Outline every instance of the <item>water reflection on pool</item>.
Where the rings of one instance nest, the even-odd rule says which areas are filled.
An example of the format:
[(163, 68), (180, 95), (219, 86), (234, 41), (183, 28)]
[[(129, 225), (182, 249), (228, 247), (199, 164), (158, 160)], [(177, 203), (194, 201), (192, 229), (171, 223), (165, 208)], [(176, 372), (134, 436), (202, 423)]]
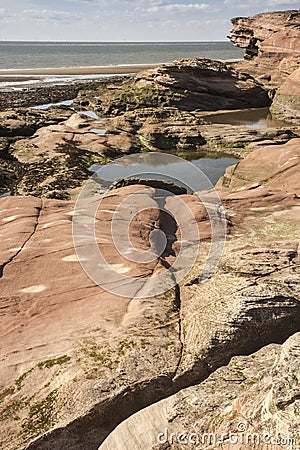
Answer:
[[(124, 157), (118, 161), (104, 166), (96, 165), (91, 166), (90, 170), (95, 172), (101, 169), (99, 175), (100, 181), (103, 180), (103, 184), (107, 186), (107, 182), (112, 182), (115, 180), (130, 177), (160, 179), (167, 179), (172, 181), (179, 185), (189, 186), (193, 186), (193, 191), (198, 191), (211, 188), (211, 184), (215, 185), (219, 178), (224, 175), (227, 167), (236, 163), (237, 159), (225, 157), (215, 158), (204, 158), (195, 153), (190, 161), (195, 167), (195, 169), (185, 160), (173, 162), (169, 154), (160, 154), (159, 164), (155, 164), (151, 157), (151, 153), (140, 153), (142, 154), (130, 155), (128, 158)], [(177, 180), (188, 180), (188, 183), (182, 183)], [(201, 177), (201, 171), (205, 176)], [(188, 189), (189, 193), (192, 190)]]
[(273, 118), (269, 108), (259, 108), (257, 109), (250, 109), (228, 112), (221, 112), (219, 113), (206, 115), (204, 118), (205, 122), (213, 124), (227, 124), (247, 127), (256, 129), (269, 128), (280, 128), (288, 126), (285, 122), (280, 121)]

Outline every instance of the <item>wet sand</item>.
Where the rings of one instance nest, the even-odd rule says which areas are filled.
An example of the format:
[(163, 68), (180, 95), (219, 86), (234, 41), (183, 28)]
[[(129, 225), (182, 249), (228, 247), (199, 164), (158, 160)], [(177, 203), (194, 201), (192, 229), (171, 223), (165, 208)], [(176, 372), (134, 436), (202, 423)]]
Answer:
[[(19, 80), (21, 75), (25, 76), (54, 75), (101, 75), (124, 74), (131, 74), (144, 70), (151, 68), (160, 66), (162, 64), (140, 64), (136, 65), (126, 65), (108, 66), (86, 67), (71, 67), (49, 68), (16, 69), (1, 69), (0, 72), (1, 81), (11, 81), (11, 76), (18, 76)], [(7, 76), (7, 80), (3, 78)]]
[(11, 108), (26, 107), (26, 108), (48, 103), (56, 103), (62, 101), (74, 99), (78, 94), (81, 89), (85, 89), (100, 83), (104, 83), (109, 81), (114, 82), (120, 82), (124, 80), (124, 77), (116, 76), (91, 80), (86, 80), (82, 81), (76, 80), (72, 82), (66, 82), (61, 84), (57, 84), (54, 82), (46, 84), (42, 83), (31, 85), (30, 82), (25, 86), (15, 91), (12, 87), (0, 88), (0, 111), (1, 111)]

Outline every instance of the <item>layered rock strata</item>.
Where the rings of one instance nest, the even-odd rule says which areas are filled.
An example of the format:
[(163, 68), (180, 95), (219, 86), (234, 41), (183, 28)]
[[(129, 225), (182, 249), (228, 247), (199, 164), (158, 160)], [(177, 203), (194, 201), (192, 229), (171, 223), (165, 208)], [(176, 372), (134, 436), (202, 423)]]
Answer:
[(300, 67), (290, 75), (283, 84), (277, 91), (272, 104), (271, 109), (273, 115), (281, 119), (295, 124), (299, 124), (300, 120)]
[(245, 49), (245, 57), (246, 61), (238, 63), (235, 67), (239, 70), (243, 70), (277, 86), (283, 82), (289, 75), (299, 67), (300, 61), (300, 34), (299, 30), (300, 20), (300, 10), (288, 10), (284, 11), (262, 13), (248, 17), (239, 17), (232, 19), (233, 28), (229, 37), (234, 44)]
[[(299, 370), (299, 357), (300, 334), (296, 333), (282, 345), (272, 344), (249, 356), (240, 356), (232, 358), (229, 365), (219, 369), (200, 385), (188, 388), (169, 398), (147, 408), (136, 414), (119, 426), (98, 450), (138, 450), (142, 448), (151, 450), (209, 448), (250, 450), (254, 448), (263, 450), (284, 448), (288, 446), (297, 448), (299, 441), (299, 384), (295, 375)], [(134, 437), (138, 434), (138, 440)]]
[(181, 110), (189, 111), (197, 109), (207, 111), (213, 111), (221, 109), (233, 109), (269, 106), (270, 101), (264, 88), (250, 76), (239, 72), (222, 62), (203, 59), (182, 59), (139, 73), (131, 79), (119, 84), (113, 84), (109, 83), (100, 87), (92, 92), (84, 92), (79, 95), (76, 101), (79, 105), (90, 106), (96, 111), (107, 116), (116, 115), (139, 108), (152, 107), (175, 107)]
[[(247, 354), (273, 342), (281, 343), (300, 328), (298, 242), (299, 238), (300, 212), (296, 171), (299, 166), (299, 140), (293, 140), (283, 146), (258, 150), (257, 159), (251, 155), (227, 172), (225, 185), (222, 181), (219, 189), (226, 212), (229, 236), (224, 255), (212, 278), (201, 283), (201, 269), (210, 246), (211, 227), (207, 211), (195, 195), (179, 196), (193, 212), (202, 239), (196, 263), (184, 284), (160, 296), (140, 299), (135, 296), (126, 299), (106, 291), (92, 282), (81, 268), (73, 247), (71, 232), (73, 209), (72, 202), (17, 197), (1, 199), (1, 306), (3, 313), (1, 343), (1, 445), (9, 450), (17, 448), (40, 449), (56, 448), (73, 449), (97, 448), (114, 427), (138, 410), (193, 384), (199, 384), (221, 365), (227, 365), (232, 356)], [(100, 247), (116, 273), (134, 275), (146, 289), (151, 277), (163, 270), (164, 264), (158, 259), (143, 265), (121, 258), (112, 241), (111, 230), (112, 213), (125, 198), (136, 199), (132, 194), (140, 191), (141, 186), (129, 186), (111, 192), (97, 213), (96, 234)], [(147, 187), (138, 197), (144, 206), (146, 200), (152, 208), (135, 219), (130, 230), (134, 247), (146, 250), (149, 245), (149, 232), (160, 227), (172, 240), (173, 251), (164, 256), (171, 265), (180, 249), (180, 232), (171, 221), (163, 219), (158, 210), (153, 189)], [(237, 398), (238, 393), (234, 386), (210, 399), (219, 402), (219, 395)], [(247, 359), (243, 359), (240, 380), (251, 378), (247, 370)], [(166, 203), (168, 210), (176, 211), (171, 196)], [(122, 439), (122, 450), (133, 445), (129, 437), (127, 441)], [(248, 383), (241, 381), (241, 396), (243, 385), (248, 396)], [(185, 417), (188, 425), (193, 412)], [(107, 278), (107, 288), (114, 281)], [(85, 220), (88, 225), (91, 219), (87, 215)], [(130, 280), (127, 288), (133, 289)]]

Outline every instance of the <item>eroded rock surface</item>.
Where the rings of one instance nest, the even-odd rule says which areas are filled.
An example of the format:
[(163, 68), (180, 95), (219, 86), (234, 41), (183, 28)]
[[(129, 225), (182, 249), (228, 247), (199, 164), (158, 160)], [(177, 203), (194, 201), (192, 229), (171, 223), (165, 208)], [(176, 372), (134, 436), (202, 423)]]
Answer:
[(218, 181), (217, 188), (223, 190), (228, 193), (230, 192), (250, 190), (260, 187), (283, 190), (287, 192), (292, 192), (298, 195), (300, 194), (299, 172), (300, 158), (300, 139), (294, 139), (283, 145), (263, 147), (254, 151), (236, 165), (228, 168), (224, 176)]
[[(94, 163), (105, 163), (112, 158), (137, 151), (134, 137), (130, 138), (124, 133), (116, 134), (97, 134), (97, 120), (63, 109), (60, 115), (51, 110), (43, 113), (38, 112), (28, 113), (28, 117), (32, 119), (31, 136), (11, 140), (3, 138), (0, 153), (4, 161), (0, 171), (1, 192), (11, 191), (17, 195), (33, 195), (51, 198), (70, 199), (72, 195), (76, 195), (76, 188), (80, 188), (85, 180), (91, 176), (89, 169)], [(25, 134), (23, 122), (14, 121), (9, 113), (5, 130), (16, 133), (21, 133)], [(34, 127), (38, 129), (34, 133)], [(17, 132), (16, 128), (22, 130)]]
[[(140, 108), (135, 111), (129, 111), (116, 117), (104, 118), (99, 121), (107, 129), (108, 134), (126, 134), (128, 139), (132, 141), (132, 145), (138, 145), (142, 150), (153, 151), (164, 151), (175, 150), (179, 153), (203, 152), (203, 154), (226, 154), (240, 158), (251, 152), (255, 147), (271, 144), (280, 144), (300, 135), (298, 124), (290, 125), (278, 122), (278, 127), (254, 128), (226, 123), (228, 111), (221, 110), (217, 114), (221, 123), (213, 123), (214, 114), (195, 111), (180, 111), (175, 108)], [(234, 112), (238, 117), (242, 110), (235, 110)], [(224, 121), (222, 124), (222, 116)]]
[(295, 70), (299, 67), (300, 61), (300, 33), (299, 29), (300, 19), (300, 14), (299, 10), (286, 10), (288, 11), (269, 12), (263, 13), (248, 17), (239, 17), (232, 19), (233, 28), (229, 37), (234, 44), (245, 49), (245, 57), (248, 61), (240, 62), (236, 66), (239, 70), (243, 70), (256, 76), (259, 77), (266, 82), (270, 82), (274, 85), (279, 85)]
[(200, 385), (185, 389), (173, 396), (141, 411), (120, 425), (101, 446), (99, 450), (138, 450), (142, 448), (152, 450), (208, 448), (219, 446), (227, 450), (235, 448), (240, 450), (265, 449), (280, 449), (288, 445), (297, 448), (300, 439), (299, 432), (299, 356), (300, 334), (296, 333), (282, 345), (272, 344), (249, 356), (240, 356), (232, 358), (229, 365), (219, 369)]
[[(223, 257), (213, 277), (205, 281), (201, 279), (199, 268), (196, 264), (186, 283), (180, 287), (180, 307), (182, 352), (174, 381), (174, 387), (184, 388), (187, 382), (197, 386), (181, 390), (173, 396), (137, 413), (119, 426), (100, 447), (101, 450), (154, 449), (183, 449), (183, 442), (176, 439), (181, 433), (192, 434), (193, 441), (184, 443), (184, 448), (214, 448), (214, 442), (201, 441), (195, 446), (195, 432), (200, 440), (205, 433), (215, 433), (218, 439), (225, 435), (222, 448), (254, 448), (264, 449), (268, 448), (263, 442), (264, 433), (269, 432), (276, 437), (298, 439), (299, 380), (297, 376), (299, 353), (299, 332), (281, 346), (270, 343), (281, 343), (300, 329), (300, 299), (299, 295), (300, 275), (299, 247), (300, 211), (297, 180), (295, 173), (299, 167), (299, 140), (290, 143), (272, 150), (268, 147), (256, 151), (228, 171), (228, 177), (232, 183), (217, 186), (223, 201), (227, 216), (231, 219), (230, 232)], [(230, 443), (229, 433), (238, 433), (241, 440), (242, 431), (261, 434), (261, 441)], [(259, 352), (250, 356), (237, 356), (251, 353), (262, 347)], [(229, 365), (218, 370), (210, 376), (220, 365), (226, 365), (230, 361)], [(246, 166), (250, 172), (246, 176)], [(237, 428), (242, 423), (245, 428)]]
[(271, 107), (272, 113), (277, 117), (292, 123), (299, 124), (300, 120), (300, 67), (290, 75), (283, 84), (277, 91)]
[[(29, 448), (57, 448), (72, 449), (95, 448), (112, 427), (111, 420), (116, 424), (140, 407), (161, 398), (172, 382), (180, 353), (180, 342), (178, 336), (178, 314), (174, 290), (161, 298), (139, 299), (119, 297), (94, 284), (79, 265), (72, 239), (73, 202), (16, 197), (1, 199), (1, 310), (1, 413), (1, 447), (7, 449), (23, 448), (36, 437), (48, 431), (61, 428), (44, 442)], [(116, 276), (123, 274), (134, 276), (141, 282), (139, 288), (146, 287), (148, 278), (160, 265), (157, 259), (147, 264), (138, 264), (122, 259), (114, 247), (109, 233), (113, 210), (126, 198), (142, 188), (132, 186), (113, 193), (105, 201), (98, 212), (99, 244), (115, 271)], [(152, 189), (148, 188), (144, 194), (153, 208), (131, 226), (131, 237), (137, 249), (146, 249), (150, 230), (160, 221), (155, 201), (151, 199)], [(124, 406), (114, 406), (120, 399)], [(90, 218), (85, 216), (86, 224), (90, 223)], [(113, 283), (112, 278), (107, 278), (107, 283)], [(127, 286), (132, 289), (130, 277)]]
[[(113, 428), (136, 411), (193, 384), (199, 384), (221, 365), (227, 364), (232, 356), (251, 353), (272, 342), (281, 343), (300, 328), (298, 243), (300, 224), (300, 208), (294, 174), (298, 146), (292, 140), (276, 155), (266, 146), (264, 164), (269, 175), (269, 182), (261, 183), (266, 178), (258, 169), (263, 162), (258, 158), (256, 186), (253, 160), (249, 157), (249, 171), (254, 177), (244, 182), (244, 186), (234, 184), (219, 188), (226, 211), (229, 235), (224, 255), (213, 277), (203, 282), (201, 271), (209, 249), (211, 234), (207, 211), (195, 195), (179, 196), (190, 208), (200, 228), (201, 244), (197, 260), (187, 279), (176, 289), (159, 296), (140, 299), (134, 295), (130, 298), (122, 298), (93, 284), (78, 263), (71, 237), (73, 202), (14, 197), (1, 199), (1, 237), (2, 255), (1, 302), (2, 306), (1, 365), (1, 434), (2, 446), (8, 450), (26, 446), (31, 449), (96, 449)], [(151, 278), (175, 260), (180, 247), (181, 235), (172, 222), (161, 217), (151, 188), (146, 187), (140, 202), (144, 206), (146, 197), (152, 206), (144, 215), (137, 216), (130, 229), (134, 247), (147, 250), (150, 230), (161, 227), (167, 235), (172, 236), (173, 249), (166, 254), (164, 263), (156, 259), (146, 264), (135, 263), (120, 255), (112, 241), (111, 228), (112, 213), (123, 200), (139, 190), (142, 186), (129, 186), (111, 192), (97, 213), (96, 229), (100, 247), (117, 274), (135, 274), (145, 292), (151, 292)], [(166, 200), (166, 207), (176, 215), (176, 205), (171, 197)], [(132, 448), (131, 436), (128, 441), (122, 439), (121, 449)], [(280, 171), (285, 174), (285, 184), (280, 178), (273, 182)], [(117, 281), (107, 277), (106, 287)], [(91, 220), (87, 215), (84, 220), (89, 224)], [(132, 283), (128, 281), (128, 289), (132, 289)], [(271, 173), (268, 161), (273, 164)], [(230, 395), (237, 395), (235, 388)]]
[(15, 137), (32, 136), (38, 129), (43, 127), (57, 124), (68, 119), (72, 113), (70, 109), (58, 107), (52, 107), (47, 110), (37, 110), (29, 108), (25, 108), (6, 110), (0, 113), (0, 137)]
[(182, 59), (139, 73), (131, 79), (120, 84), (109, 84), (91, 92), (84, 92), (76, 98), (77, 103), (91, 106), (102, 114), (109, 116), (119, 114), (129, 110), (146, 107), (175, 107), (181, 110), (189, 111), (198, 109), (212, 111), (220, 109), (233, 109), (255, 107), (263, 107), (269, 105), (270, 101), (264, 88), (250, 76), (236, 71), (224, 63), (205, 59)]

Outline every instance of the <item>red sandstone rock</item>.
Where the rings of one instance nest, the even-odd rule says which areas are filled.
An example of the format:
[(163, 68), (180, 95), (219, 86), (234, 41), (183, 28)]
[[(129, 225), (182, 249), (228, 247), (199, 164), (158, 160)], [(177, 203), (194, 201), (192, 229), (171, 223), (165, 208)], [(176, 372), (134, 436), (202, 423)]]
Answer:
[(281, 119), (297, 124), (299, 124), (300, 120), (300, 68), (293, 72), (286, 80), (283, 84), (277, 91), (272, 104), (271, 109), (273, 115)]
[(239, 17), (232, 19), (233, 27), (229, 39), (236, 45), (245, 49), (245, 55), (246, 61), (236, 64), (238, 69), (243, 70), (256, 76), (261, 76), (267, 80), (270, 79), (274, 83), (278, 85), (300, 65), (300, 33), (299, 29), (300, 19), (300, 10), (288, 10), (286, 11), (270, 12), (258, 14), (250, 17)]

